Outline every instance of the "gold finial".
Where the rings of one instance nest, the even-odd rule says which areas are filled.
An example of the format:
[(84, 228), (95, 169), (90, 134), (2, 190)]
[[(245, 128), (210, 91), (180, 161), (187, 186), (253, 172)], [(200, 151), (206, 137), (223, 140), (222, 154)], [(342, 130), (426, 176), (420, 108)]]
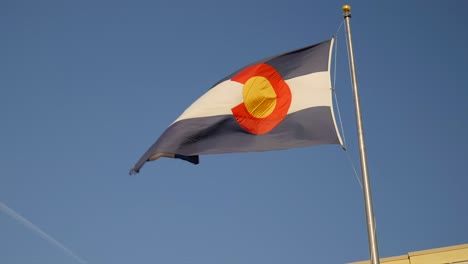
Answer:
[(351, 8), (350, 5), (346, 5), (348, 4), (344, 5), (343, 6), (342, 8), (343, 12), (347, 13), (350, 12)]

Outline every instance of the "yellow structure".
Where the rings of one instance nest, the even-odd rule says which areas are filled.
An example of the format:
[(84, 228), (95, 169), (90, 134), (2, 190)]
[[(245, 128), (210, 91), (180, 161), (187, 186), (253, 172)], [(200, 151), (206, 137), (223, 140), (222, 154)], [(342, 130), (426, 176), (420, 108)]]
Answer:
[[(468, 264), (468, 244), (459, 245), (433, 249), (411, 252), (406, 255), (399, 256), (379, 259), (381, 264)], [(354, 262), (349, 264), (369, 264), (371, 261), (361, 261), (359, 262)]]

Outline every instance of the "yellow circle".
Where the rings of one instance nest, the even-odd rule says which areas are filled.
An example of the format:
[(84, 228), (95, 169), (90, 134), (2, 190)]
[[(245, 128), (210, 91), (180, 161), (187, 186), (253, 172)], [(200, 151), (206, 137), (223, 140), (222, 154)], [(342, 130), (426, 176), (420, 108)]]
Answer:
[(342, 12), (348, 13), (346, 12), (350, 12), (351, 8), (350, 5), (343, 5), (342, 10), (344, 11)]
[(261, 118), (269, 116), (274, 110), (276, 106), (277, 96), (275, 91), (273, 87), (267, 78), (260, 76), (256, 76), (247, 80), (243, 88), (243, 94), (244, 104), (249, 113), (253, 116), (257, 118)]

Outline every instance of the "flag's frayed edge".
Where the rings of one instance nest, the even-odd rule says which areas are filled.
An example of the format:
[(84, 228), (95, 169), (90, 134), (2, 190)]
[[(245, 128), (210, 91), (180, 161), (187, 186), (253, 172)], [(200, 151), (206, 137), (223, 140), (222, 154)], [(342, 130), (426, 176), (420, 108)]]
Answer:
[[(163, 153), (157, 153), (149, 158), (147, 161), (152, 161), (158, 159), (162, 157), (173, 158), (184, 160), (189, 162), (195, 165), (199, 164), (199, 155), (187, 156), (177, 154)], [(137, 171), (136, 166), (129, 171), (129, 175), (135, 175), (135, 174), (139, 173), (139, 168)]]

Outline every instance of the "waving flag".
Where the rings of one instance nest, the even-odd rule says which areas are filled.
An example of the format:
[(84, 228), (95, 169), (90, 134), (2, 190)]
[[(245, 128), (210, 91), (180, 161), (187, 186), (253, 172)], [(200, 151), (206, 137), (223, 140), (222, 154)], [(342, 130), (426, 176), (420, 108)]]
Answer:
[(130, 173), (138, 173), (145, 162), (164, 157), (179, 158), (196, 164), (200, 163), (198, 155), (224, 153), (264, 151), (303, 147), (326, 144), (340, 144), (341, 140), (337, 131), (333, 113), (330, 74), (330, 64), (333, 39), (272, 57), (249, 65), (221, 80), (196, 101), (177, 118), (139, 160)]

